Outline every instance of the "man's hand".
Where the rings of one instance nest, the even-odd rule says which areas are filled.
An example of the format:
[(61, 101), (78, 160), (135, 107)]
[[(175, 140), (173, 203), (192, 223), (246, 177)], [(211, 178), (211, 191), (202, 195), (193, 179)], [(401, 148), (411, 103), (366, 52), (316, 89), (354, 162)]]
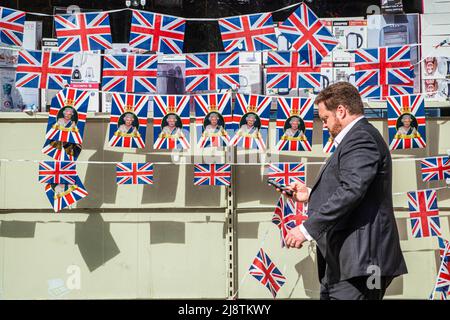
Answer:
[[(305, 184), (299, 182), (295, 182), (293, 183), (292, 183), (288, 186), (286, 186), (286, 189), (292, 191), (293, 194), (292, 197), (293, 200), (299, 202), (307, 202), (309, 198), (309, 191)], [(276, 190), (287, 196), (286, 192), (279, 189)]]
[(297, 248), (297, 249), (302, 247), (303, 242), (307, 241), (307, 240), (301, 231), (299, 226), (298, 226), (290, 230), (289, 231), (285, 239), (285, 243), (288, 248)]

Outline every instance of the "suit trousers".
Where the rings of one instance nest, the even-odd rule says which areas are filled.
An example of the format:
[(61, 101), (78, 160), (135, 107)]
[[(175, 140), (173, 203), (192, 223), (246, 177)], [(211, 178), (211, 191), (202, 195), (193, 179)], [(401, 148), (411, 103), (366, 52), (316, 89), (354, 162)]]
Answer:
[(321, 283), (320, 294), (320, 299), (323, 300), (382, 300), (385, 294), (387, 288), (393, 280), (393, 277), (380, 277), (380, 283), (379, 288), (370, 289), (367, 284), (368, 276), (363, 276), (361, 277), (357, 277), (338, 282), (333, 284)]

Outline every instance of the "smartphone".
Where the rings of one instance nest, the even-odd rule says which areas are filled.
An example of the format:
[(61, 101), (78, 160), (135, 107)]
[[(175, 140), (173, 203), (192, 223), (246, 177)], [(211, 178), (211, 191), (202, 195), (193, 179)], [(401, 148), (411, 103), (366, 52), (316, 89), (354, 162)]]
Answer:
[(269, 179), (267, 181), (268, 184), (273, 186), (274, 187), (286, 192), (286, 196), (287, 195), (291, 197), (293, 194), (291, 190), (286, 189), (286, 186), (283, 184), (278, 183), (273, 180)]

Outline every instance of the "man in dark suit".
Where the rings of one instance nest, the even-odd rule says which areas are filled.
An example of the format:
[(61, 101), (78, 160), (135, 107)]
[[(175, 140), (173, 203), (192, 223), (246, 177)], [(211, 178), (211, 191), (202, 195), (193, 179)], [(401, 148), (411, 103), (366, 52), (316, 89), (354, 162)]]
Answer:
[(394, 277), (407, 273), (406, 265), (401, 251), (398, 232), (394, 215), (392, 199), (392, 162), (389, 150), (379, 131), (364, 118), (363, 103), (357, 89), (347, 82), (338, 82), (321, 91), (316, 98), (315, 103), (318, 107), (319, 117), (334, 139), (336, 149), (321, 169), (312, 188), (308, 188), (298, 182), (286, 187), (293, 191), (293, 200), (307, 203), (308, 219), (299, 227), (292, 229), (286, 237), (286, 243), (288, 247), (300, 248), (305, 241), (312, 240), (316, 242), (319, 277), (321, 284), (320, 299), (382, 299), (388, 286)]

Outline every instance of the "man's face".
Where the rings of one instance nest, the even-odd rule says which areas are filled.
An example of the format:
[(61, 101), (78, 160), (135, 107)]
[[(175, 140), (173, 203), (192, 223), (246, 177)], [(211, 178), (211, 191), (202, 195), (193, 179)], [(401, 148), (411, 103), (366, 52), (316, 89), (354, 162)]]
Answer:
[(253, 126), (255, 122), (255, 119), (251, 117), (247, 117), (246, 121), (248, 126)]
[(342, 124), (340, 118), (339, 120), (340, 116), (336, 114), (338, 113), (342, 113), (342, 110), (339, 109), (344, 107), (338, 107), (339, 110), (333, 111), (328, 110), (323, 102), (318, 103), (318, 108), (319, 116), (323, 124), (323, 128), (328, 128), (330, 135), (334, 138), (337, 136), (342, 129)]
[(216, 126), (218, 124), (218, 120), (217, 117), (211, 117), (210, 123), (212, 126)]
[(176, 121), (176, 119), (172, 117), (171, 117), (167, 119), (167, 124), (168, 122), (169, 127), (175, 127)]
[(406, 117), (402, 119), (402, 121), (403, 125), (407, 128), (409, 128), (411, 125), (412, 120), (408, 117)]

